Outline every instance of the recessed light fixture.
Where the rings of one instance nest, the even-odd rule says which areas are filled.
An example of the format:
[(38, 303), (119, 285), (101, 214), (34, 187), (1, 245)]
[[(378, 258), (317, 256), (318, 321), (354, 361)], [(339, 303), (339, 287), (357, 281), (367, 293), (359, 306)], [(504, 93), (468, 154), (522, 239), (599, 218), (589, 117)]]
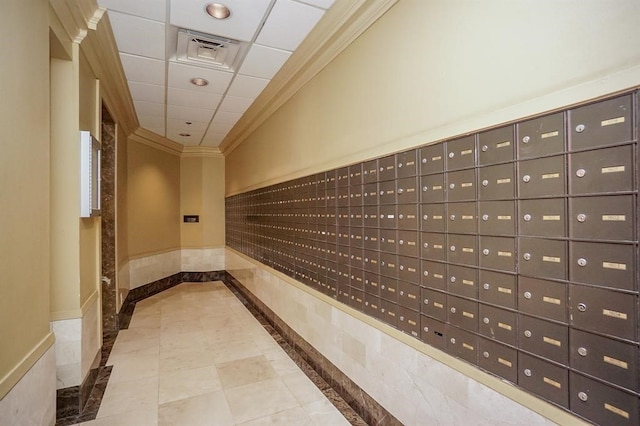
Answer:
[(184, 137), (190, 137), (191, 135), (190, 133), (186, 133), (182, 132), (184, 133), (179, 133), (179, 136)]
[(218, 3), (208, 3), (205, 8), (206, 13), (212, 17), (220, 20), (227, 19), (231, 15), (231, 11), (226, 5)]
[(197, 78), (193, 78), (189, 81), (193, 84), (197, 86), (205, 86), (209, 84), (208, 80), (198, 77)]

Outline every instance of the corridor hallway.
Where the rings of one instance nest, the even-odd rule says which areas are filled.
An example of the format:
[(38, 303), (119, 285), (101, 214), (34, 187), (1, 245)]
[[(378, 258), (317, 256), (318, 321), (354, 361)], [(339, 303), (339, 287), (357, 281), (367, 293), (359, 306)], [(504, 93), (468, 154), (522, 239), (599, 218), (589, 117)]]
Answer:
[(96, 418), (81, 425), (271, 425), (335, 425), (364, 424), (330, 388), (324, 391), (352, 418), (350, 423), (285, 352), (264, 327), (221, 281), (201, 283), (183, 283), (137, 303), (129, 328), (120, 331), (107, 362), (113, 368)]

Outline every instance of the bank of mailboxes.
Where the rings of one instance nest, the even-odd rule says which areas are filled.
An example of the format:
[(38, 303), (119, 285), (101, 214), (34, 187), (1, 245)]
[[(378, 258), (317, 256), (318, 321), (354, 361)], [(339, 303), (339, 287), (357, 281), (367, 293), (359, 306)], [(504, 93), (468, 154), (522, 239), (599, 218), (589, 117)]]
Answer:
[(337, 300), (452, 355), (456, 356), (597, 424), (640, 425), (640, 374), (638, 272), (638, 113), (633, 93), (360, 163), (226, 198), (226, 244)]

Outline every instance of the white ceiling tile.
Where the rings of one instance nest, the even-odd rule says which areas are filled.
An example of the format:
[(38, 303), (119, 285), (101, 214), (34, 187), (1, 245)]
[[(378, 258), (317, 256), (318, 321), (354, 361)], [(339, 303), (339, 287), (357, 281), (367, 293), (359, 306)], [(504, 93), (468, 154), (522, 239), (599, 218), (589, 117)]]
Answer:
[(205, 146), (211, 146), (215, 147), (219, 146), (226, 136), (226, 133), (207, 133), (202, 140), (202, 145)]
[(164, 134), (165, 121), (163, 116), (160, 117), (156, 116), (152, 116), (142, 115), (138, 114), (138, 119), (141, 126), (145, 128), (162, 128), (162, 134)]
[(231, 84), (227, 95), (249, 98), (256, 98), (264, 89), (270, 81), (270, 80), (241, 75), (237, 75)]
[(214, 111), (196, 108), (181, 107), (177, 106), (169, 105), (167, 107), (167, 119), (173, 119), (187, 121), (204, 121), (208, 122), (212, 117)]
[(254, 100), (250, 98), (243, 98), (230, 96), (226, 96), (221, 103), (219, 109), (221, 111), (231, 112), (238, 113), (242, 113), (252, 104)]
[(228, 19), (220, 20), (210, 17), (205, 11), (206, 2), (198, 0), (171, 0), (170, 24), (178, 27), (190, 29), (206, 33), (243, 41), (251, 41), (263, 19), (271, 0), (227, 0), (223, 2), (231, 11), (231, 15)]
[(117, 45), (120, 52), (128, 53), (158, 59), (165, 60), (165, 24), (163, 23), (117, 12), (111, 11), (109, 15)]
[(228, 124), (234, 124), (242, 117), (243, 113), (237, 113), (222, 111), (218, 111), (214, 117), (211, 123)]
[(295, 50), (324, 14), (324, 10), (289, 0), (278, 0), (271, 12), (255, 43), (272, 47), (291, 51)]
[(160, 60), (151, 59), (138, 56), (120, 53), (120, 58), (128, 81), (144, 82), (148, 84), (165, 85), (165, 62)]
[(214, 110), (218, 105), (222, 97), (222, 95), (206, 92), (199, 93), (199, 92), (191, 90), (182, 90), (169, 87), (168, 92), (168, 98), (167, 103), (170, 105), (181, 106)]
[[(168, 79), (168, 83), (169, 87), (200, 92), (206, 92), (222, 94), (226, 91), (233, 76), (233, 73), (182, 64), (174, 62), (169, 62)], [(193, 85), (190, 81), (194, 77), (199, 77), (208, 80), (209, 84), (201, 87)]]
[[(178, 143), (182, 144), (186, 146), (194, 146), (199, 144), (202, 139), (204, 132), (189, 132), (187, 133), (168, 130), (167, 133), (167, 137)], [(180, 133), (188, 134), (191, 136), (186, 136), (180, 135)]]
[(98, 2), (100, 6), (113, 10), (157, 21), (165, 22), (166, 18), (166, 0), (161, 0), (99, 0)]
[(298, 0), (299, 2), (308, 4), (314, 6), (319, 7), (324, 9), (328, 9), (333, 5), (334, 1), (335, 0)]
[(186, 124), (186, 120), (170, 119), (167, 122), (167, 127), (168, 131), (186, 132), (191, 133), (204, 133), (209, 125), (209, 122), (197, 121), (188, 121), (192, 124)]
[(145, 116), (164, 117), (164, 103), (155, 103), (140, 101), (134, 101), (135, 110), (139, 116)]
[(210, 126), (209, 132), (214, 133), (226, 134), (227, 133), (234, 127), (234, 124), (224, 124), (212, 123), (211, 128)]
[(249, 51), (241, 67), (238, 72), (239, 74), (268, 79), (272, 78), (287, 60), (291, 54), (290, 52), (254, 44)]
[(165, 103), (165, 87), (162, 85), (157, 85), (147, 84), (136, 82), (130, 81), (128, 83), (131, 94), (134, 101), (142, 101), (158, 103)]

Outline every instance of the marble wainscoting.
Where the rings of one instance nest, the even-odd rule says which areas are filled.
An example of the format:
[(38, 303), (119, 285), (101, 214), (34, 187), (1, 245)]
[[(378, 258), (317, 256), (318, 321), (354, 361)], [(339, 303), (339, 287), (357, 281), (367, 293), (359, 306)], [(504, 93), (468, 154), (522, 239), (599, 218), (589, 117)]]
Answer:
[(56, 393), (55, 389), (56, 373), (56, 356), (55, 349), (52, 345), (38, 360), (8, 393), (0, 401), (0, 423), (10, 425), (54, 425), (56, 417)]
[[(558, 419), (580, 423), (576, 418), (494, 377), (481, 372), (450, 356), (335, 301), (271, 269), (228, 248), (226, 269), (247, 291), (247, 297), (255, 301), (294, 342), (308, 352), (308, 357), (326, 371), (323, 375), (330, 384), (348, 395), (344, 398), (351, 404), (364, 406), (364, 411), (384, 416), (379, 410), (386, 409), (391, 417), (406, 425), (438, 424), (457, 425), (473, 424), (508, 425), (524, 424), (549, 426), (555, 423), (539, 413)], [(393, 424), (394, 420), (382, 418), (377, 422), (361, 414), (365, 420), (378, 424)], [(513, 399), (523, 400), (537, 411), (526, 407)]]
[(179, 273), (182, 271), (182, 251), (179, 249), (170, 251), (136, 258), (129, 260), (129, 291), (134, 289)]
[(56, 359), (56, 386), (57, 392), (56, 417), (60, 419), (79, 415), (89, 399), (99, 373), (98, 369), (101, 358), (102, 339), (99, 333), (100, 325), (98, 299), (97, 294), (89, 298), (82, 310), (84, 313), (82, 318), (52, 321), (52, 330), (56, 337), (55, 349)]

